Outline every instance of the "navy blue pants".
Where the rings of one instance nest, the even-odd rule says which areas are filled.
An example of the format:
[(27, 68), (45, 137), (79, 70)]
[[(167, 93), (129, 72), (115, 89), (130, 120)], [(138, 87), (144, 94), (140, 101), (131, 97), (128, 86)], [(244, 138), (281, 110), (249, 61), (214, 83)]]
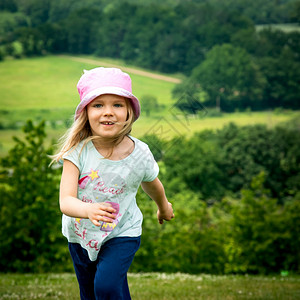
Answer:
[(96, 261), (91, 261), (86, 250), (76, 243), (69, 243), (69, 248), (80, 289), (80, 296), (82, 300), (131, 300), (127, 279), (127, 272), (133, 260), (134, 256), (140, 245), (141, 237), (118, 237), (107, 241), (102, 245)]

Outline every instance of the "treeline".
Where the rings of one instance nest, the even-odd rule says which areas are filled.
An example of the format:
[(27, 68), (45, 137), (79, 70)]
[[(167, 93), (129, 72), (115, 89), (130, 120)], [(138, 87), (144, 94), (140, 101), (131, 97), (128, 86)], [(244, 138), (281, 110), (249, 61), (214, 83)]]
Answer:
[[(187, 76), (186, 80), (174, 90), (174, 98), (178, 99), (188, 92), (196, 102), (209, 107), (215, 107), (219, 110), (228, 111), (251, 109), (260, 110), (278, 107), (300, 109), (299, 95), (300, 91), (300, 31), (288, 32), (268, 29), (257, 32), (254, 23), (263, 21), (259, 15), (271, 16), (269, 22), (274, 22), (271, 17), (280, 7), (286, 18), (298, 23), (300, 16), (300, 1), (217, 1), (183, 1), (159, 3), (159, 1), (118, 1), (112, 2), (96, 0), (82, 1), (67, 0), (61, 1), (3, 1), (0, 26), (0, 47), (2, 56), (10, 55), (16, 57), (39, 55), (51, 53), (94, 54), (100, 56), (124, 59), (127, 62), (143, 67), (168, 73), (181, 72)], [(187, 104), (178, 108), (194, 113)]]
[[(140, 190), (137, 195), (138, 203), (144, 215), (142, 244), (130, 271), (153, 271), (221, 274), (238, 273), (268, 274), (283, 271), (299, 272), (300, 224), (299, 212), (300, 206), (300, 142), (299, 120), (271, 129), (260, 125), (240, 127), (231, 124), (215, 132), (207, 130), (196, 134), (190, 138), (178, 137), (166, 142), (157, 136), (144, 136), (143, 140), (148, 143), (160, 165), (160, 177), (164, 184), (169, 199), (173, 204), (176, 218), (162, 227), (157, 223), (155, 204)], [(72, 267), (65, 238), (61, 235), (61, 215), (58, 205), (58, 192), (61, 169), (47, 167), (50, 160), (47, 154), (52, 153), (52, 148), (45, 148), (44, 143), (45, 136), (44, 123), (34, 126), (31, 121), (24, 128), (25, 136), (23, 140), (15, 138), (15, 145), (6, 157), (1, 160), (0, 185), (1, 189), (0, 210), (0, 269), (4, 272), (70, 271)]]
[[(163, 5), (171, 9), (186, 2), (192, 2), (200, 4), (207, 3), (214, 7), (218, 7), (222, 9), (229, 9), (234, 11), (238, 11), (242, 14), (253, 20), (257, 24), (275, 24), (295, 22), (299, 22), (299, 16), (297, 10), (297, 0), (282, 0), (278, 1), (268, 0), (258, 0), (254, 2), (250, 0), (192, 0), (188, 1), (184, 0), (165, 0)], [(65, 18), (71, 13), (76, 10), (88, 7), (94, 9), (99, 9), (107, 12), (119, 4), (121, 0), (87, 0), (83, 1), (77, 0), (42, 0), (44, 1), (34, 0), (27, 1), (19, 0), (2, 0), (0, 4), (0, 10), (14, 13), (19, 12), (29, 17), (28, 23), (34, 26), (47, 22), (53, 23)], [(154, 5), (161, 5), (161, 0), (125, 0), (128, 4), (147, 7)]]

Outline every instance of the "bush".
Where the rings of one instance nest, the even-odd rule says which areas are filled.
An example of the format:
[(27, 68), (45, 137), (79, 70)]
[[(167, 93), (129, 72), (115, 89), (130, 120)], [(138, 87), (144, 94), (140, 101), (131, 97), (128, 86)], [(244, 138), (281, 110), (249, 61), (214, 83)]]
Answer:
[(299, 219), (297, 220), (296, 213), (299, 209), (299, 199), (295, 198), (283, 204), (279, 204), (277, 199), (271, 198), (270, 191), (264, 188), (265, 174), (262, 172), (252, 180), (251, 188), (246, 190), (242, 190), (242, 194), (241, 199), (232, 201), (231, 204), (230, 238), (232, 245), (231, 249), (234, 253), (226, 251), (227, 256), (229, 259), (226, 271), (230, 273), (235, 272), (267, 274), (265, 273), (277, 273), (283, 270), (291, 270), (298, 273), (300, 269), (298, 248), (300, 247), (300, 239), (297, 233), (300, 229)]
[(139, 204), (144, 216), (143, 231), (141, 248), (137, 253), (130, 271), (145, 272), (154, 271), (191, 273), (230, 274), (261, 274), (280, 273), (283, 269), (295, 272), (300, 272), (299, 255), (300, 239), (298, 233), (300, 229), (299, 219), (297, 213), (300, 207), (299, 195), (284, 204), (279, 204), (277, 199), (271, 197), (269, 192), (264, 186), (265, 174), (261, 173), (252, 179), (251, 188), (242, 190), (240, 198), (227, 197), (212, 205), (208, 205), (195, 193), (185, 190), (168, 199), (172, 201), (175, 214), (175, 219), (161, 226), (157, 223), (156, 212), (156, 205), (144, 194), (138, 193)]
[[(299, 272), (300, 225), (299, 220), (300, 201), (299, 184), (299, 141), (292, 123), (285, 127), (280, 127), (270, 130), (263, 126), (241, 127), (230, 125), (218, 132), (208, 131), (201, 132), (188, 139), (182, 137), (165, 143), (152, 135), (143, 137), (159, 160), (160, 170), (160, 178), (164, 184), (168, 198), (173, 204), (175, 219), (162, 225), (158, 225), (155, 203), (140, 189), (137, 195), (138, 203), (144, 216), (142, 242), (141, 248), (137, 253), (131, 271), (151, 271), (222, 274), (239, 273), (278, 273), (283, 270)], [(44, 147), (45, 131), (45, 122), (35, 126), (29, 121), (24, 128), (25, 139), (14, 138), (16, 143), (7, 156), (1, 160), (0, 185), (1, 190), (0, 207), (0, 268), (4, 272), (68, 271), (72, 268), (65, 239), (61, 233), (60, 214), (58, 206), (58, 195), (60, 170), (48, 167), (50, 160), (47, 154), (52, 154), (52, 149)], [(278, 184), (280, 193), (275, 189)]]
[(3, 60), (5, 56), (5, 52), (3, 48), (4, 47), (0, 47), (0, 61), (2, 61)]
[(12, 43), (12, 56), (14, 56), (16, 58), (21, 58), (23, 55), (23, 46), (21, 42), (17, 41), (16, 41)]
[(61, 218), (58, 206), (58, 195), (59, 181), (58, 170), (48, 167), (50, 159), (47, 155), (52, 153), (52, 148), (44, 149), (44, 143), (45, 136), (44, 128), (45, 126), (44, 121), (35, 127), (30, 120), (24, 127), (25, 139), (23, 140), (14, 137), (15, 145), (10, 151), (7, 157), (1, 159), (1, 171), (0, 175), (1, 197), (0, 203), (1, 207), (0, 230), (0, 267), (3, 272), (34, 272), (41, 271), (46, 272), (69, 269), (62, 265), (68, 261), (67, 247), (62, 244), (63, 239), (61, 234), (60, 221)]

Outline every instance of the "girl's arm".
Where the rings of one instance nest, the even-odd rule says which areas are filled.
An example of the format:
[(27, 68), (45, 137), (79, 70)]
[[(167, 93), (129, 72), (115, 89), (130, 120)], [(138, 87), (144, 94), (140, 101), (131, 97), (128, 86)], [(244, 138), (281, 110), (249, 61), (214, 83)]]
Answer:
[(78, 185), (79, 171), (77, 167), (70, 161), (64, 159), (63, 169), (60, 186), (60, 209), (62, 213), (68, 216), (78, 218), (88, 218), (92, 221), (95, 226), (100, 226), (99, 221), (111, 222), (117, 217), (113, 214), (116, 210), (106, 203), (86, 203), (82, 201), (77, 198), (77, 191)]
[(164, 188), (161, 182), (157, 177), (154, 181), (150, 182), (142, 182), (141, 186), (144, 191), (149, 195), (151, 199), (155, 201), (158, 207), (158, 210), (157, 215), (159, 223), (162, 224), (164, 220), (169, 221), (173, 218), (174, 218), (174, 214), (173, 212), (172, 205), (167, 199), (165, 193)]

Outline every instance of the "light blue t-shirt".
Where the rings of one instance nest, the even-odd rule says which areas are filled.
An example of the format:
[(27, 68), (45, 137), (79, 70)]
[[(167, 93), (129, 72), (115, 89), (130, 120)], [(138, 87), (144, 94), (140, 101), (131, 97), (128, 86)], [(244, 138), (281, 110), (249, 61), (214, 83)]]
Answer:
[(102, 244), (106, 241), (114, 237), (136, 237), (141, 235), (143, 217), (141, 212), (136, 203), (136, 194), (141, 182), (149, 182), (154, 180), (158, 176), (159, 170), (158, 166), (151, 152), (146, 144), (136, 138), (130, 137), (133, 140), (135, 147), (132, 153), (124, 159), (117, 161), (106, 159), (98, 152), (91, 141), (84, 146), (82, 141), (75, 149), (71, 149), (63, 158), (68, 160), (76, 165), (80, 173), (78, 183), (78, 188), (77, 197), (81, 200), (88, 203), (101, 202), (109, 202), (117, 211), (117, 217), (113, 223), (100, 222), (101, 226), (97, 227), (88, 219), (84, 219), (74, 218), (64, 215), (62, 221), (62, 231), (64, 236), (72, 243), (79, 243), (83, 248), (87, 250), (90, 260), (96, 260)]

